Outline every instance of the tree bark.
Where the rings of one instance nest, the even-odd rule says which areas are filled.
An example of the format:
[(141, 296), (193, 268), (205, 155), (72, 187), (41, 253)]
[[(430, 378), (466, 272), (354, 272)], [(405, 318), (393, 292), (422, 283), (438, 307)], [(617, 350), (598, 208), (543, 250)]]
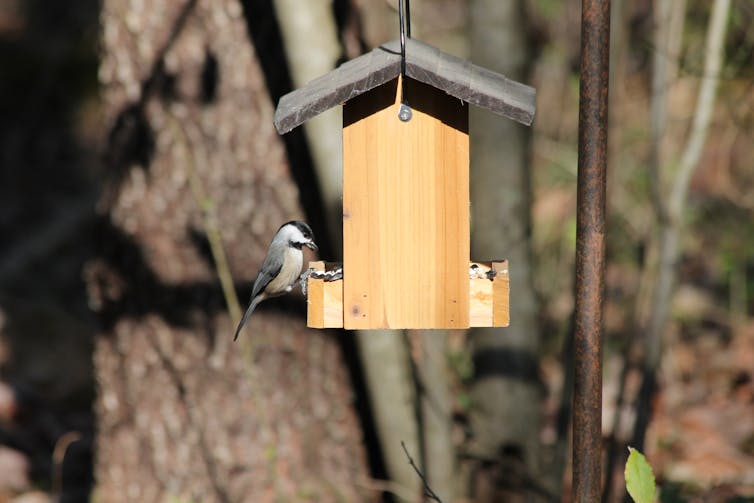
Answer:
[(363, 488), (368, 474), (359, 425), (351, 406), (351, 388), (338, 346), (326, 332), (306, 330), (301, 299), (268, 300), (251, 319), (240, 343), (231, 342), (235, 321), (226, 312), (233, 295), (219, 286), (218, 275), (222, 272), (241, 280), (244, 301), (272, 234), (283, 221), (303, 217), (281, 143), (272, 126), (272, 109), (249, 37), (241, 5), (236, 0), (135, 3), (107, 0), (102, 4), (102, 58), (100, 72), (107, 138), (104, 152), (108, 188), (100, 203), (99, 254), (85, 269), (91, 304), (98, 310), (103, 327), (95, 348), (95, 373), (100, 387), (96, 407), (98, 426), (95, 501), (275, 501), (296, 499), (361, 501), (370, 498)]
[[(537, 355), (540, 340), (537, 323), (537, 307), (532, 283), (530, 229), (531, 191), (529, 169), (530, 131), (523, 126), (479, 110), (471, 109), (471, 128), (472, 257), (477, 260), (509, 258), (511, 267), (511, 326), (506, 329), (473, 329), (470, 334), (475, 370), (472, 398), (474, 404), (471, 417), (475, 455), (498, 462), (496, 473), (480, 470), (478, 501), (493, 501), (500, 497), (500, 484), (517, 485), (509, 476), (512, 470), (506, 468), (512, 463), (524, 470), (526, 479), (539, 479), (540, 384), (537, 377)], [(511, 78), (525, 82), (529, 64), (524, 3), (520, 1), (475, 0), (471, 3), (470, 30), (471, 59), (474, 63), (502, 73)], [(520, 485), (514, 492), (522, 491)]]

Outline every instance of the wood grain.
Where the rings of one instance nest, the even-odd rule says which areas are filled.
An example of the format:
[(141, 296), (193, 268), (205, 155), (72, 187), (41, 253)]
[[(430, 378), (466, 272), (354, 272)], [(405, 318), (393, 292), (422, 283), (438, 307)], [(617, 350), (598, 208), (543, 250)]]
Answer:
[(493, 325), (493, 281), (488, 279), (476, 278), (470, 278), (470, 316), (469, 325), (472, 327), (488, 327)]
[(381, 328), (464, 328), (469, 324), (469, 174), (468, 107), (463, 103), (430, 86), (411, 80), (407, 81), (407, 99), (413, 110), (413, 118), (405, 123), (398, 119), (398, 78), (346, 103), (343, 110), (344, 180), (344, 327), (350, 329)]
[(509, 292), (509, 265), (507, 260), (496, 262), (492, 262), (492, 267), (497, 273), (493, 282), (493, 321), (492, 326), (499, 326), (504, 327), (510, 325)]
[[(307, 280), (307, 326), (311, 328), (325, 328), (324, 319), (324, 307), (325, 303), (324, 288), (324, 280), (310, 277)], [(318, 271), (324, 271), (324, 261), (314, 261), (309, 263), (309, 268)]]
[(493, 268), (497, 273), (492, 280), (484, 278), (470, 278), (470, 327), (502, 327), (509, 326), (509, 283), (508, 260), (492, 262), (471, 262), (478, 266), (481, 271), (486, 272)]
[[(343, 328), (343, 280), (331, 281), (311, 277), (307, 278), (307, 326), (311, 328)], [(323, 261), (314, 261), (309, 263), (309, 268), (318, 271), (325, 271), (327, 267)]]

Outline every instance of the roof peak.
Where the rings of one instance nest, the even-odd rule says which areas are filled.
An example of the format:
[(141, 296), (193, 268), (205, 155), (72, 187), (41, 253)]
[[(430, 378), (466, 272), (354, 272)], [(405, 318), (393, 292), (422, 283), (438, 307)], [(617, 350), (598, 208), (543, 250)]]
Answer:
[[(535, 89), (463, 59), (447, 54), (432, 46), (409, 37), (406, 41), (406, 76), (444, 91), (454, 97), (526, 125), (532, 124), (535, 111)], [(341, 65), (334, 70), (311, 81), (301, 88), (287, 94), (281, 98), (275, 113), (274, 122), (279, 133), (284, 134), (317, 115), (358, 96), (395, 78), (400, 74), (400, 44), (398, 40), (393, 40)]]

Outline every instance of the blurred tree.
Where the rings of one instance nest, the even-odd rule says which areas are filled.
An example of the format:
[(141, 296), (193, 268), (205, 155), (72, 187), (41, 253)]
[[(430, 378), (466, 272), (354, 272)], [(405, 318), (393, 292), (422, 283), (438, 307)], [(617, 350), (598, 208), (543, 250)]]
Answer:
[(664, 144), (668, 110), (668, 94), (677, 75), (686, 0), (664, 0), (655, 4), (655, 48), (651, 100), (652, 132), (650, 148), (651, 158), (649, 163), (650, 189), (658, 224), (654, 247), (654, 261), (649, 264), (647, 274), (652, 278), (647, 319), (641, 321), (646, 349), (642, 385), (637, 404), (637, 417), (633, 442), (637, 449), (641, 449), (651, 413), (650, 403), (657, 384), (656, 373), (661, 361), (664, 331), (669, 317), (671, 300), (677, 279), (677, 264), (682, 248), (681, 241), (687, 195), (692, 176), (698, 167), (707, 138), (724, 58), (724, 43), (731, 2), (730, 0), (715, 0), (711, 8), (704, 53), (704, 67), (689, 132), (681, 153), (671, 163)]
[[(328, 0), (313, 0), (303, 3), (293, 0), (274, 0), (276, 15), (280, 25), (285, 51), (294, 87), (299, 88), (315, 78), (334, 69), (341, 53), (332, 2)], [(322, 194), (323, 209), (329, 235), (321, 237), (336, 243), (342, 239), (342, 123), (338, 109), (331, 109), (309, 120), (303, 126)], [(338, 257), (327, 257), (329, 261)], [(335, 251), (342, 247), (336, 246)]]
[[(274, 230), (284, 221), (302, 217), (298, 193), (286, 164), (282, 143), (272, 127), (272, 109), (247, 28), (259, 3), (241, 4), (235, 0), (131, 3), (107, 0), (102, 5), (102, 62), (99, 70), (108, 135), (105, 148), (108, 189), (101, 201), (102, 218), (98, 227), (99, 257), (85, 268), (90, 298), (104, 325), (95, 348), (95, 373), (99, 382), (96, 499), (106, 501), (216, 501), (367, 500), (368, 474), (359, 425), (351, 406), (351, 388), (337, 343), (327, 332), (306, 330), (301, 301), (271, 301), (253, 317), (238, 344), (232, 342), (232, 333), (238, 308), (230, 275), (242, 279), (245, 298)], [(258, 52), (274, 50), (259, 43), (256, 37)]]
[[(0, 2), (0, 190), (0, 447), (5, 461), (0, 463), (0, 501), (27, 497), (17, 492), (46, 486), (60, 501), (86, 501), (91, 483), (93, 425), (90, 414), (94, 392), (91, 352), (96, 323), (89, 311), (81, 275), (82, 263), (90, 257), (91, 231), (97, 190), (94, 149), (97, 125), (98, 1), (54, 4), (40, 0), (12, 0)], [(9, 491), (8, 479), (31, 482), (32, 486), (19, 485)], [(66, 454), (63, 459), (52, 454), (57, 450)]]
[[(522, 494), (529, 482), (540, 479), (539, 441), (541, 405), (541, 385), (538, 379), (537, 363), (540, 339), (537, 317), (537, 304), (532, 282), (530, 229), (531, 192), (529, 168), (530, 133), (528, 128), (472, 108), (471, 124), (472, 256), (480, 259), (509, 258), (511, 266), (511, 327), (504, 329), (473, 329), (470, 333), (475, 373), (473, 386), (471, 424), (474, 437), (472, 452), (480, 461), (474, 472), (477, 501), (499, 501), (503, 494)], [(527, 21), (523, 1), (474, 0), (470, 4), (469, 30), (471, 59), (474, 63), (502, 73), (512, 79), (526, 82), (531, 56), (527, 39)]]
[(641, 449), (653, 411), (654, 396), (658, 389), (658, 373), (663, 356), (668, 322), (670, 318), (672, 300), (678, 278), (678, 264), (683, 248), (683, 233), (686, 217), (686, 198), (693, 175), (700, 165), (715, 104), (717, 87), (724, 60), (724, 43), (731, 2), (727, 0), (715, 0), (710, 10), (703, 61), (704, 66), (690, 127), (688, 123), (690, 100), (677, 106), (689, 79), (681, 74), (684, 27), (689, 14), (686, 0), (660, 0), (653, 4), (653, 41), (651, 86), (649, 90), (648, 187), (653, 217), (647, 240), (649, 252), (641, 273), (641, 287), (637, 296), (634, 324), (641, 336), (631, 341), (622, 373), (616, 409), (629, 399), (627, 391), (630, 370), (633, 364), (642, 368), (641, 386), (635, 398), (636, 414), (632, 438), (619, 441), (621, 414), (615, 414), (609, 445), (604, 501), (613, 501), (613, 492), (622, 494), (621, 484), (610, 482), (626, 455), (625, 443)]

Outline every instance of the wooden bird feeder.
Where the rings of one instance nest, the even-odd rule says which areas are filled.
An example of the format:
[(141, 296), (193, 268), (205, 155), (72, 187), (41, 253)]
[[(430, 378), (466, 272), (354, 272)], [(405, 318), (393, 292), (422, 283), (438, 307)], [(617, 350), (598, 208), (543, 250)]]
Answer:
[[(349, 329), (404, 328), (467, 328), (471, 326), (507, 326), (509, 322), (508, 261), (470, 262), (470, 224), (468, 102), (530, 126), (535, 112), (535, 90), (410, 38), (405, 45), (405, 85), (402, 85), (400, 45), (395, 40), (347, 63), (282, 98), (275, 113), (275, 125), (281, 135), (330, 108), (343, 103), (343, 272), (330, 281), (325, 271), (340, 268), (340, 264), (310, 263), (312, 274), (308, 280), (308, 325), (315, 328), (342, 327)], [(411, 117), (407, 122), (398, 117), (402, 102), (410, 105)]]

